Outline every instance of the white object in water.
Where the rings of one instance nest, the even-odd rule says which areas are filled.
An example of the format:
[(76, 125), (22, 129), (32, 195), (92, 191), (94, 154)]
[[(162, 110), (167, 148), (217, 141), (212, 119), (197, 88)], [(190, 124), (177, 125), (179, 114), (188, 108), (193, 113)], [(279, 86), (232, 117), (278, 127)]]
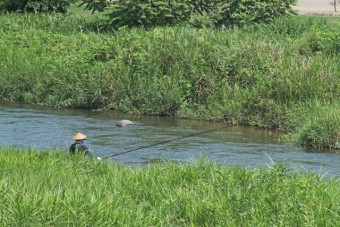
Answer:
[(134, 125), (135, 123), (129, 120), (122, 120), (117, 122), (116, 121), (116, 126), (121, 127), (125, 127), (129, 125)]

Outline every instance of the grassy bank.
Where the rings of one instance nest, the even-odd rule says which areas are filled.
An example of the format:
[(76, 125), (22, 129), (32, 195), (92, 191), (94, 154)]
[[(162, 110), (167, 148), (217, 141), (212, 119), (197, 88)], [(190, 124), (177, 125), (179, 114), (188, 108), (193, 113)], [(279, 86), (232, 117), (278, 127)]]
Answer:
[(174, 164), (156, 165), (149, 168), (131, 168), (105, 162), (100, 162), (75, 156), (70, 156), (60, 151), (44, 151), (39, 153), (29, 149), (20, 151), (10, 148), (0, 148), (0, 225), (31, 226), (47, 225), (52, 226), (156, 226), (320, 226), (339, 226), (340, 214), (340, 188), (339, 179), (325, 180), (311, 173), (288, 173), (281, 165), (265, 168), (249, 170), (235, 167), (231, 168), (200, 162), (186, 165)]
[[(159, 114), (179, 117), (226, 121), (241, 124), (254, 125), (285, 130), (296, 143), (309, 146), (337, 148), (340, 141), (339, 101), (340, 97), (340, 66), (339, 62), (340, 44), (340, 24), (315, 17), (298, 17), (277, 19), (273, 24), (252, 26), (247, 28), (227, 30), (199, 29), (183, 27), (162, 27), (149, 30), (140, 29), (124, 30), (110, 34), (97, 33), (98, 29), (89, 28), (83, 19), (53, 15), (0, 15), (0, 22), (0, 98), (59, 107), (66, 107), (104, 109), (142, 114)], [(322, 128), (323, 132), (321, 140), (326, 142), (319, 143), (320, 135), (316, 138), (313, 133), (314, 125)], [(327, 112), (327, 116), (320, 114), (315, 112)]]

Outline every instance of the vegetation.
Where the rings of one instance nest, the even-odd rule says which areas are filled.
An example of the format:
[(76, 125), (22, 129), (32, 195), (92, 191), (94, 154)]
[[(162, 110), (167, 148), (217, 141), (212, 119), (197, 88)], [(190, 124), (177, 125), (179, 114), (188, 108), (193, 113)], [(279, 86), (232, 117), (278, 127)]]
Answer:
[[(121, 1), (120, 5), (109, 6), (106, 1), (83, 0), (83, 7), (95, 11), (107, 10), (99, 14), (84, 13), (81, 17), (67, 14), (27, 14), (26, 12), (49, 12), (54, 11), (66, 13), (68, 9), (80, 11), (69, 1), (29, 0), (23, 1), (1, 0), (0, 10), (17, 12), (0, 14), (0, 99), (26, 102), (59, 107), (102, 109), (147, 114), (157, 114), (189, 118), (196, 118), (282, 129), (290, 140), (305, 146), (340, 148), (340, 66), (338, 62), (340, 50), (340, 22), (336, 17), (331, 24), (323, 18), (307, 17), (277, 17), (290, 12), (287, 4), (294, 1), (265, 1), (260, 4), (250, 1), (231, 1), (227, 8), (223, 8), (222, 1), (172, 1), (173, 5), (160, 1)], [(128, 226), (315, 226), (338, 226), (340, 213), (340, 186), (338, 178), (328, 179), (309, 173), (292, 173), (279, 164), (266, 168), (248, 170), (236, 167), (230, 168), (200, 161), (188, 165), (168, 163), (141, 169), (129, 168), (103, 161), (99, 162), (80, 156), (70, 156), (60, 150), (38, 151), (31, 149), (20, 150), (0, 147), (0, 225), (29, 226), (49, 225), (54, 226), (103, 226), (107, 225)], [(133, 7), (140, 7), (144, 10), (133, 11)], [(187, 11), (189, 3), (193, 10)]]
[(57, 0), (59, 1), (51, 0), (1, 0), (0, 3), (0, 11), (15, 12), (35, 12), (33, 13), (42, 12), (57, 12), (64, 13), (68, 12), (68, 10), (71, 4), (77, 2), (77, 0)]
[(99, 162), (79, 156), (69, 156), (61, 151), (45, 151), (37, 152), (31, 149), (21, 150), (10, 148), (0, 148), (0, 211), (1, 217), (0, 222), (1, 226), (38, 226), (42, 225), (55, 226), (104, 226), (108, 225), (123, 226), (272, 226), (338, 226), (340, 210), (340, 188), (339, 179), (324, 179), (311, 173), (291, 173), (280, 165), (258, 169), (230, 168), (207, 163), (203, 161), (185, 165), (175, 164), (155, 165), (148, 168), (130, 168), (107, 162)]
[[(277, 18), (272, 23), (229, 29), (198, 29), (191, 27), (159, 27), (147, 30), (142, 28), (122, 29), (113, 34), (100, 34), (93, 31), (93, 27), (89, 27), (83, 18), (58, 15), (5, 14), (0, 17), (0, 34), (2, 38), (0, 42), (0, 98), (10, 100), (60, 107), (90, 108), (147, 114), (157, 114), (188, 118), (196, 118), (214, 120), (281, 129), (290, 134), (289, 138), (302, 145), (334, 148), (338, 147), (340, 126), (339, 116), (340, 80), (338, 59), (340, 51), (340, 22), (328, 23), (325, 18), (306, 17)], [(316, 126), (325, 130), (322, 134), (315, 133)]]
[(95, 0), (85, 0), (81, 2), (86, 5), (86, 9), (92, 10), (92, 12), (106, 10), (107, 20), (102, 22), (102, 26), (112, 29), (117, 29), (123, 27), (145, 27), (143, 28), (180, 24), (189, 24), (198, 27), (222, 27), (231, 27), (237, 25), (248, 25), (252, 23), (259, 23), (268, 22), (279, 16), (288, 15), (293, 14), (292, 5), (296, 4), (296, 0), (271, 0), (261, 1), (245, 0), (241, 1), (237, 0), (207, 0), (203, 1), (191, 0), (180, 0), (166, 1), (162, 0), (142, 1), (128, 0), (112, 1), (109, 3), (105, 0), (93, 1)]
[(127, 26), (132, 27), (138, 26), (149, 27), (170, 25), (182, 23), (193, 23), (197, 26), (202, 26), (208, 23), (211, 26), (224, 26), (243, 25), (253, 23), (258, 23), (271, 21), (276, 17), (293, 13), (291, 6), (296, 4), (296, 0), (271, 0), (261, 1), (245, 0), (241, 1), (237, 0), (207, 0), (203, 1), (191, 0), (173, 0), (169, 1), (159, 0), (148, 0), (144, 1), (128, 0), (111, 1), (105, 0), (61, 0), (57, 1), (47, 0), (2, 0), (0, 3), (0, 11), (15, 12), (56, 12), (67, 13), (72, 3), (75, 3), (87, 10), (91, 10), (93, 13), (97, 11), (102, 12), (106, 10), (107, 20), (101, 25), (110, 29)]

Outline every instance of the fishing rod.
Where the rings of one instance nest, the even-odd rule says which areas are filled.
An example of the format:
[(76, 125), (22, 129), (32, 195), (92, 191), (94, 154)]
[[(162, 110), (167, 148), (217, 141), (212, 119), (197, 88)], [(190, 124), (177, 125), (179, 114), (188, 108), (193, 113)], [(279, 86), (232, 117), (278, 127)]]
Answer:
[(219, 130), (230, 127), (234, 126), (236, 125), (227, 125), (222, 127), (213, 129), (200, 132), (191, 134), (176, 138), (160, 142), (154, 144), (148, 145), (133, 149), (126, 151), (115, 153), (113, 153), (109, 155), (102, 157), (102, 159), (105, 159), (116, 156), (129, 153), (135, 151), (151, 147), (159, 145), (182, 139), (194, 136), (211, 132)]

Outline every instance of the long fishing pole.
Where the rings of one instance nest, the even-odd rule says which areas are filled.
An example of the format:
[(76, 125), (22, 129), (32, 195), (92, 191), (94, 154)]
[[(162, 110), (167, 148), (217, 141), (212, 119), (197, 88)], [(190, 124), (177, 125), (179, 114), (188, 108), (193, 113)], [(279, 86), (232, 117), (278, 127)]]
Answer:
[(116, 156), (129, 153), (135, 151), (151, 147), (156, 146), (162, 144), (168, 143), (174, 141), (193, 136), (207, 133), (219, 130), (233, 126), (236, 126), (234, 125), (227, 125), (222, 127), (213, 129), (200, 132), (191, 134), (176, 138), (169, 140), (164, 141), (149, 145), (144, 146), (137, 148), (126, 151), (115, 153), (102, 157), (102, 159), (105, 159)]

